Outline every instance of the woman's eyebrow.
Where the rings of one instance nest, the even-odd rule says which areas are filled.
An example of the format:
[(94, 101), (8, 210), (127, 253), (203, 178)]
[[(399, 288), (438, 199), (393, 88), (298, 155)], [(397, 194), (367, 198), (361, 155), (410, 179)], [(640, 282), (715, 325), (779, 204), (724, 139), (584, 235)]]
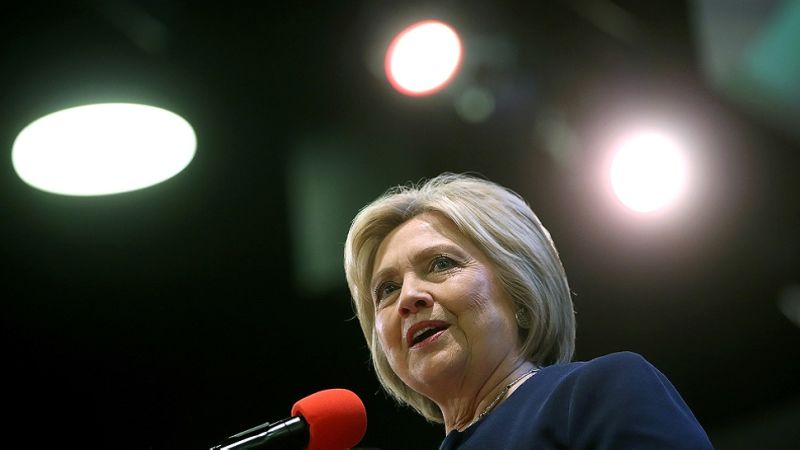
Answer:
[(388, 277), (396, 272), (395, 268), (390, 266), (391, 267), (386, 267), (381, 269), (372, 276), (370, 284), (370, 290), (373, 291), (377, 288), (378, 283), (382, 280)]
[(419, 259), (426, 259), (435, 255), (444, 253), (449, 254), (460, 254), (459, 249), (461, 248), (453, 244), (437, 244), (425, 248), (421, 250), (415, 254), (413, 259), (414, 263), (417, 263)]
[[(414, 253), (411, 258), (412, 265), (417, 265), (436, 255), (444, 253), (453, 255), (454, 256), (461, 256), (463, 252), (460, 247), (454, 244), (445, 243), (441, 244), (437, 244), (426, 247)], [(377, 282), (389, 276), (393, 275), (396, 271), (395, 267), (390, 266), (382, 268), (372, 276), (370, 287), (374, 290), (377, 285)]]

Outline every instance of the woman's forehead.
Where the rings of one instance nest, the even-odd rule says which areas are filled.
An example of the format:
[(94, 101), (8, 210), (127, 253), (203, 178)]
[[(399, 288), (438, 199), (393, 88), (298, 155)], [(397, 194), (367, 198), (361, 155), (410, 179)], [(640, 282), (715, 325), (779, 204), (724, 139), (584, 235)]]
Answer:
[(394, 228), (383, 238), (376, 251), (376, 262), (380, 260), (386, 253), (396, 249), (401, 251), (434, 244), (440, 241), (449, 241), (460, 244), (465, 238), (451, 220), (438, 213), (424, 213), (413, 217)]
[(420, 254), (424, 256), (432, 252), (446, 253), (446, 249), (455, 247), (478, 259), (485, 259), (482, 251), (466, 236), (459, 229), (455, 223), (441, 213), (427, 212), (416, 216), (399, 225), (388, 234), (379, 245), (374, 256), (371, 279), (390, 267), (383, 267), (397, 262), (395, 258), (411, 258)]

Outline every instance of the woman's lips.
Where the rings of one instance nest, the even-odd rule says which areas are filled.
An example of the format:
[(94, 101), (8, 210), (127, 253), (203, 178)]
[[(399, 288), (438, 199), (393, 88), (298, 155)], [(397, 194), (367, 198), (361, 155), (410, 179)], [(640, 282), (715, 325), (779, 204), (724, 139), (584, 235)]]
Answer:
[(409, 348), (413, 350), (417, 350), (425, 347), (434, 343), (448, 328), (445, 328), (438, 331), (432, 335), (423, 340), (418, 342)]
[[(445, 321), (435, 320), (424, 320), (413, 325), (406, 331), (406, 340), (409, 348), (416, 348), (425, 343), (426, 345), (436, 339), (444, 331), (451, 325)], [(427, 329), (436, 329), (435, 333), (421, 341), (415, 343), (414, 336), (420, 332)]]

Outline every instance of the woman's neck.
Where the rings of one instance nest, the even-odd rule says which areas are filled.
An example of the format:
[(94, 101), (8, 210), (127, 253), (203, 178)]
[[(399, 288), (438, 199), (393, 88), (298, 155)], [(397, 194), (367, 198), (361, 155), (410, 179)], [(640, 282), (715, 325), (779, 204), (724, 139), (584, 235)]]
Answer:
[(469, 380), (465, 381), (458, 395), (447, 399), (439, 404), (444, 420), (446, 435), (453, 430), (462, 431), (490, 412), (500, 404), (530, 376), (535, 367), (530, 361), (515, 361), (511, 364), (503, 364), (491, 372), (482, 382), (473, 379), (471, 386)]

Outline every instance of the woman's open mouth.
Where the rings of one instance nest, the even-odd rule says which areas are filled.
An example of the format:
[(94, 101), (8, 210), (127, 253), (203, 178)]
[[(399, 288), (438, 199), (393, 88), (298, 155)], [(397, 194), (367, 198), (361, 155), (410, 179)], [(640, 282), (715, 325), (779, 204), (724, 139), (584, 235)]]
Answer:
[(443, 321), (424, 321), (416, 324), (409, 329), (407, 333), (407, 342), (410, 349), (417, 349), (429, 345), (435, 341), (449, 328), (450, 324)]

